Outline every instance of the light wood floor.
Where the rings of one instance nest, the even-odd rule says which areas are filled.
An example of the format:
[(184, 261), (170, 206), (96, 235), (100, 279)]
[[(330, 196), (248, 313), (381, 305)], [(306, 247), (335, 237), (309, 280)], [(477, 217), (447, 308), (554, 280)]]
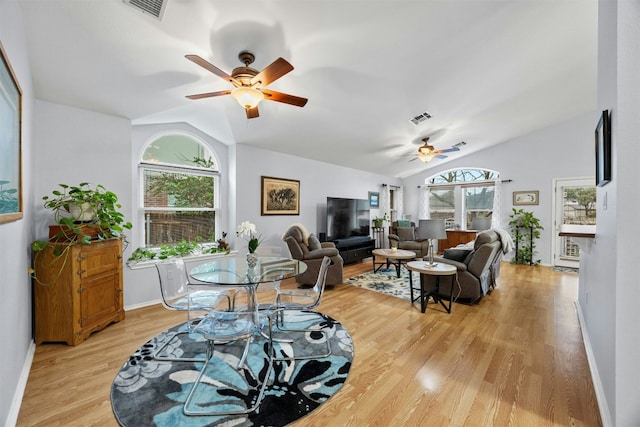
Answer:
[[(319, 309), (341, 322), (352, 336), (355, 346), (355, 360), (347, 382), (339, 393), (313, 413), (297, 422), (296, 426), (599, 426), (601, 422), (574, 305), (577, 294), (577, 275), (553, 272), (547, 267), (513, 266), (504, 262), (498, 288), (474, 306), (455, 304), (450, 315), (432, 303), (423, 315), (417, 304), (412, 308), (407, 301), (346, 285), (327, 291)], [(17, 426), (117, 426), (109, 401), (110, 386), (121, 365), (136, 348), (159, 332), (184, 320), (184, 313), (170, 312), (158, 305), (126, 312), (126, 320), (93, 335), (78, 347), (47, 343), (37, 347)], [(371, 261), (345, 267), (346, 278), (370, 270)]]

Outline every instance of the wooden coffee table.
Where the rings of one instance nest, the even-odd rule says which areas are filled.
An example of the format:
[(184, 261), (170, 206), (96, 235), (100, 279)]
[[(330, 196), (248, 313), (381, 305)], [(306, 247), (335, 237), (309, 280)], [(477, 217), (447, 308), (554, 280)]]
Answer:
[[(440, 262), (430, 266), (427, 261), (411, 261), (406, 264), (409, 271), (409, 277), (412, 305), (416, 300), (420, 299), (422, 314), (426, 311), (428, 303), (430, 297), (441, 304), (448, 313), (451, 312), (453, 296), (453, 286), (457, 279), (457, 268), (452, 265)], [(445, 305), (444, 301), (440, 296), (440, 276), (449, 276), (451, 279), (450, 284), (449, 305)], [(411, 271), (415, 271), (420, 273), (420, 282), (419, 295), (414, 299), (414, 291)], [(426, 276), (436, 276), (436, 286), (428, 289), (426, 287), (425, 280)]]
[[(395, 266), (398, 278), (400, 278), (401, 268), (403, 261), (413, 260), (417, 256), (414, 252), (400, 249), (393, 251), (390, 249), (375, 249), (372, 251), (373, 257), (373, 273), (377, 272), (384, 264), (388, 268), (390, 264)], [(376, 257), (386, 258), (386, 261), (382, 262), (376, 262)]]

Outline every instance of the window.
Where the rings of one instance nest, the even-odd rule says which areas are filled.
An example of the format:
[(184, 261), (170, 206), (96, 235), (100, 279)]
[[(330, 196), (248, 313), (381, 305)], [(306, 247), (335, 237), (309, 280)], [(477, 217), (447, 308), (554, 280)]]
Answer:
[(150, 247), (178, 243), (183, 240), (190, 241), (215, 241), (216, 213), (219, 208), (217, 195), (219, 182), (219, 176), (213, 154), (203, 143), (186, 134), (171, 134), (161, 136), (150, 143), (144, 151), (140, 165), (140, 177), (142, 185), (141, 212), (144, 218), (144, 238), (145, 246)]
[(455, 169), (427, 179), (426, 212), (421, 216), (436, 219), (445, 219), (446, 228), (472, 229), (477, 228), (478, 224), (489, 222), (490, 223), (494, 208), (495, 180), (499, 178), (497, 173), (493, 171), (480, 169)]

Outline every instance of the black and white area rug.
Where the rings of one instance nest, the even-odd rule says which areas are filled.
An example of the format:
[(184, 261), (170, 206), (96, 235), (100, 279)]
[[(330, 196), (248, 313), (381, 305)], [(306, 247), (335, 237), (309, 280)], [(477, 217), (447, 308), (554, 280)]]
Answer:
[[(395, 267), (386, 268), (382, 268), (375, 273), (371, 272), (366, 273), (347, 279), (345, 283), (388, 295), (404, 299), (410, 301), (411, 297), (409, 283), (409, 270), (403, 265), (401, 269), (400, 279), (397, 274)], [(419, 274), (413, 272), (414, 287), (419, 286)]]
[[(301, 312), (296, 319), (296, 327), (314, 326), (327, 332), (332, 351), (330, 356), (314, 359), (274, 362), (265, 396), (256, 412), (245, 415), (221, 416), (187, 416), (183, 414), (183, 405), (202, 366), (201, 362), (178, 362), (156, 361), (152, 356), (172, 333), (184, 329), (185, 325), (179, 325), (159, 334), (136, 350), (124, 364), (112, 384), (111, 399), (113, 412), (120, 425), (130, 427), (158, 426), (163, 427), (240, 426), (285, 426), (313, 411), (341, 389), (347, 378), (354, 358), (353, 340), (341, 324), (328, 316), (315, 312)], [(250, 407), (259, 392), (259, 383), (267, 370), (267, 340), (257, 334), (252, 341), (246, 361), (242, 369), (236, 371), (235, 366), (243, 350), (245, 341), (217, 346), (202, 385), (198, 387), (199, 401), (209, 409), (216, 405), (230, 405), (236, 408)], [(277, 355), (321, 354), (325, 347), (323, 334), (312, 333), (298, 334), (295, 343), (274, 343)], [(175, 339), (169, 351), (173, 356), (205, 358), (206, 341), (198, 334), (184, 334)]]

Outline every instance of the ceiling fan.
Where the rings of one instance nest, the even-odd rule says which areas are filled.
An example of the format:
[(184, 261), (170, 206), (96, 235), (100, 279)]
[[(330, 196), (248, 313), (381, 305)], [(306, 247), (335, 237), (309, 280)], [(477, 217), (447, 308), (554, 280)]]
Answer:
[(185, 57), (233, 85), (234, 89), (190, 95), (186, 97), (193, 100), (226, 95), (232, 95), (245, 110), (248, 119), (259, 117), (258, 104), (263, 100), (275, 101), (301, 107), (307, 103), (308, 99), (266, 89), (269, 84), (293, 70), (293, 66), (283, 58), (279, 58), (260, 72), (249, 65), (255, 61), (255, 55), (248, 51), (240, 51), (238, 57), (244, 65), (234, 69), (230, 75), (215, 66), (197, 55), (185, 55)]
[(460, 149), (455, 146), (447, 149), (437, 150), (433, 146), (428, 143), (430, 137), (426, 137), (421, 140), (425, 143), (417, 149), (418, 151), (414, 158), (409, 161), (412, 161), (418, 159), (424, 163), (428, 163), (434, 158), (445, 158), (448, 157), (442, 153), (459, 151)]

